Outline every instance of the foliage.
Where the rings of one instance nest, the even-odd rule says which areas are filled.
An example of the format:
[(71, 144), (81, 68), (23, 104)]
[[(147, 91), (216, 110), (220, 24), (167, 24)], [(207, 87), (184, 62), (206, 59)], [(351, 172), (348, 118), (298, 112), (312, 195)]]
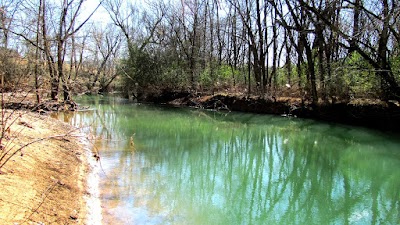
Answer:
[(400, 53), (398, 54), (392, 58), (390, 62), (391, 62), (391, 67), (393, 71), (394, 75), (396, 79), (396, 80), (400, 82)]
[(238, 76), (239, 72), (238, 70), (234, 70), (233, 72), (229, 65), (218, 65), (215, 69), (214, 67), (212, 73), (209, 65), (206, 69), (204, 69), (200, 75), (200, 85), (206, 89), (210, 90), (214, 87), (218, 88), (219, 87), (225, 87), (232, 86), (233, 84), (233, 78)]
[(176, 87), (185, 84), (184, 73), (182, 67), (178, 65), (178, 63), (171, 60), (171, 63), (167, 64), (167, 55), (162, 52), (152, 53), (146, 49), (142, 50), (135, 46), (131, 46), (128, 57), (121, 61), (121, 65), (118, 69), (120, 74), (122, 75), (120, 80), (121, 89), (126, 93), (130, 90), (135, 89), (135, 84), (144, 89), (151, 87), (156, 87), (161, 84), (165, 87)]
[(350, 95), (354, 97), (377, 97), (376, 95), (379, 91), (380, 86), (376, 76), (375, 75), (375, 70), (367, 63), (365, 59), (362, 58), (360, 54), (354, 52), (346, 59), (342, 66), (335, 70), (340, 71), (338, 75), (342, 76), (343, 83), (348, 89)]
[(5, 76), (4, 77), (4, 85), (5, 90), (10, 90), (18, 84), (21, 79), (21, 78), (26, 77), (25, 75), (27, 71), (28, 62), (21, 57), (18, 53), (12, 50), (1, 48), (0, 51), (0, 74)]
[[(261, 89), (292, 96), (311, 99), (314, 103), (325, 96), (347, 99), (354, 97), (386, 97), (394, 99), (400, 98), (400, 68), (398, 19), (391, 12), (399, 11), (399, 6), (384, 0), (377, 1), (378, 8), (368, 4), (360, 8), (356, 3), (349, 2), (349, 6), (344, 7), (345, 2), (333, 1), (330, 5), (300, 1), (224, 1), (220, 3), (216, 0), (172, 2), (150, 1), (138, 6), (124, 0), (103, 2), (110, 17), (108, 25), (104, 28), (87, 26), (85, 18), (75, 18), (85, 1), (65, 6), (68, 10), (62, 11), (63, 5), (36, 3), (34, 7), (22, 1), (21, 9), (16, 7), (4, 8), (5, 21), (0, 21), (3, 48), (1, 52), (0, 70), (8, 83), (20, 78), (21, 73), (33, 76), (39, 74), (32, 72), (36, 65), (41, 64), (44, 85), (56, 100), (60, 84), (68, 100), (70, 91), (87, 92), (107, 91), (114, 80), (118, 80), (120, 89), (127, 93), (138, 87), (144, 91), (164, 88), (214, 91), (220, 89), (259, 94), (260, 84), (267, 86)], [(19, 65), (3, 50), (13, 46), (16, 50), (19, 43), (24, 43), (22, 57), (30, 56), (31, 60)], [(52, 10), (66, 20), (52, 21)], [(35, 15), (27, 24), (26, 15)], [(220, 14), (222, 5), (227, 10)], [(125, 49), (126, 57), (119, 55)]]

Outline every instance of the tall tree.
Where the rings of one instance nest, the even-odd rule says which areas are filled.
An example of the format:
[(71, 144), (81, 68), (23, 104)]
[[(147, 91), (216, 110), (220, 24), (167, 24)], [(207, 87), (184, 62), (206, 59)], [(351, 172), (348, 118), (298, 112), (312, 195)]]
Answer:
[(263, 80), (266, 76), (266, 62), (267, 48), (265, 48), (265, 41), (264, 32), (265, 28), (264, 19), (267, 15), (263, 12), (263, 8), (259, 0), (254, 1), (250, 0), (241, 3), (237, 1), (228, 0), (229, 4), (233, 6), (238, 14), (244, 27), (246, 34), (249, 50), (251, 54), (251, 58), (248, 63), (252, 65), (257, 88), (263, 91), (265, 82)]
[(0, 28), (1, 32), (0, 35), (1, 35), (2, 59), (3, 62), (1, 63), (0, 64), (3, 64), (0, 73), (0, 87), (2, 88), (4, 87), (5, 77), (5, 68), (9, 65), (4, 61), (8, 61), (9, 56), (8, 54), (12, 51), (8, 51), (9, 45), (10, 36), (12, 27), (14, 23), (14, 19), (19, 10), (20, 0), (9, 1), (7, 0), (0, 0)]
[[(377, 0), (375, 4), (370, 4), (364, 5), (362, 0), (346, 1), (353, 9), (353, 27), (350, 31), (343, 26), (337, 24), (316, 8), (303, 0), (300, 0), (301, 5), (307, 10), (312, 13), (317, 17), (332, 30), (340, 35), (342, 41), (340, 44), (351, 52), (355, 51), (363, 57), (375, 70), (376, 76), (381, 80), (382, 90), (386, 99), (400, 99), (400, 88), (391, 68), (390, 58), (393, 52), (393, 47), (391, 44), (393, 40), (398, 38), (399, 32), (395, 25), (398, 15), (399, 5), (397, 1), (385, 0)], [(368, 24), (372, 25), (371, 30), (365, 25), (362, 30), (359, 26), (361, 15), (364, 15), (364, 24)], [(343, 5), (338, 7), (345, 7)]]
[(101, 1), (97, 6), (91, 13), (88, 17), (83, 20), (83, 22), (79, 23), (77, 21), (78, 16), (83, 6), (84, 0), (80, 0), (76, 5), (73, 0), (63, 0), (61, 5), (60, 18), (58, 24), (58, 32), (56, 35), (56, 42), (57, 48), (56, 52), (57, 58), (57, 68), (58, 76), (53, 79), (52, 86), (52, 98), (57, 100), (58, 90), (58, 86), (60, 79), (62, 83), (64, 97), (64, 101), (71, 101), (69, 82), (70, 84), (70, 76), (64, 74), (64, 65), (66, 50), (65, 46), (68, 39), (69, 39), (78, 32), (91, 17), (94, 13), (101, 6)]
[[(96, 83), (100, 81), (100, 87), (99, 92), (104, 92), (110, 84), (116, 77), (117, 73), (113, 72), (113, 69), (108, 67), (114, 67), (110, 63), (116, 64), (114, 58), (117, 57), (117, 53), (119, 49), (121, 40), (121, 35), (114, 30), (112, 26), (109, 26), (104, 29), (98, 28), (93, 29), (93, 36), (95, 41), (96, 49), (100, 56), (100, 60), (97, 65), (97, 67), (94, 73), (93, 80), (90, 80), (89, 85), (88, 83), (88, 88), (90, 92), (92, 91), (96, 84)], [(110, 72), (110, 74), (105, 74), (106, 72)]]

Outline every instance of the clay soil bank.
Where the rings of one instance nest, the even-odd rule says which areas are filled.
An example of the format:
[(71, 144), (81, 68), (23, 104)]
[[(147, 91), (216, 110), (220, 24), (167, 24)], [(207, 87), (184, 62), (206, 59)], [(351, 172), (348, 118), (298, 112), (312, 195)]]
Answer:
[[(87, 149), (82, 141), (82, 137), (78, 130), (65, 123), (47, 116), (40, 115), (36, 113), (18, 110), (4, 110), (7, 131), (2, 139), (1, 148), (1, 157), (6, 153), (17, 153), (1, 168), (0, 177), (0, 224), (86, 224), (88, 212), (86, 202), (88, 197), (86, 180), (89, 170)], [(26, 145), (21, 151), (17, 150)]]

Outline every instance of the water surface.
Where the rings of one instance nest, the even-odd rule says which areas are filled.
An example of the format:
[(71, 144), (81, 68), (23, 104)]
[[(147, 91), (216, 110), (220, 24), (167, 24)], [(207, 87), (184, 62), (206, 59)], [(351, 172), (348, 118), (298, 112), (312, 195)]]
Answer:
[(400, 140), (398, 136), (361, 128), (316, 122), (311, 120), (281, 118), (276, 116), (236, 113), (226, 113), (135, 104), (114, 97), (82, 97), (77, 101), (96, 110), (63, 115), (64, 120), (78, 126), (83, 126), (96, 137), (94, 143), (101, 157), (102, 170), (100, 183), (101, 199), (105, 224), (273, 224), (400, 224)]

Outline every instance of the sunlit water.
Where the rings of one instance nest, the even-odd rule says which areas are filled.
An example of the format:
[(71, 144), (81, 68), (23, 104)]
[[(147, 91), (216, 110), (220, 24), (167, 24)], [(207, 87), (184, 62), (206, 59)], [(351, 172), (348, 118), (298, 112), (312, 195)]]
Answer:
[(366, 129), (316, 122), (311, 120), (291, 119), (265, 115), (214, 112), (134, 104), (117, 98), (95, 98), (83, 97), (77, 101), (96, 110), (59, 116), (76, 126), (83, 126), (96, 137), (94, 143), (101, 157), (100, 194), (103, 210), (103, 223), (108, 224), (312, 224), (400, 224), (400, 137)]

